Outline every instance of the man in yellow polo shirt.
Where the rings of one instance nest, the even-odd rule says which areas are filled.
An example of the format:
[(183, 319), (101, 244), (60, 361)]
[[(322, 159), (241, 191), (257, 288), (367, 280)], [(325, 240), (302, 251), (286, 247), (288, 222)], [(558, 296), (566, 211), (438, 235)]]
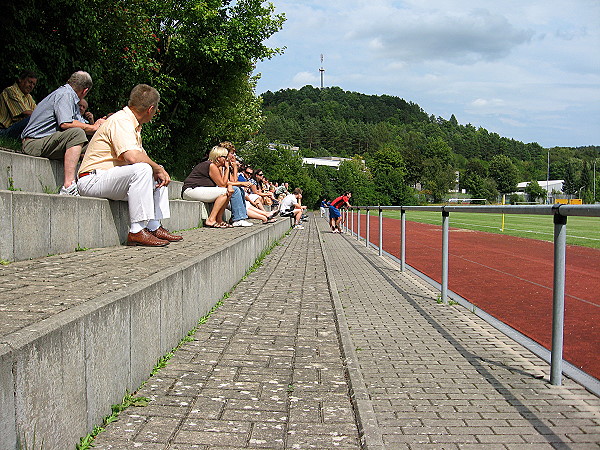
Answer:
[(147, 154), (142, 145), (141, 134), (142, 125), (151, 121), (157, 110), (161, 95), (155, 89), (143, 83), (134, 87), (130, 95), (128, 106), (109, 117), (99, 128), (88, 145), (78, 173), (77, 185), (80, 195), (128, 201), (131, 224), (127, 240), (127, 245), (138, 245), (158, 247), (167, 245), (171, 242), (182, 240), (181, 236), (173, 235), (161, 226), (160, 219), (171, 217), (170, 213), (167, 186), (171, 180), (169, 175), (162, 166), (153, 161)]
[(7, 136), (16, 139), (20, 139), (21, 133), (25, 128), (33, 111), (36, 107), (36, 103), (31, 94), (37, 83), (37, 75), (31, 71), (22, 71), (19, 76), (17, 82), (3, 90), (0, 96), (0, 136)]

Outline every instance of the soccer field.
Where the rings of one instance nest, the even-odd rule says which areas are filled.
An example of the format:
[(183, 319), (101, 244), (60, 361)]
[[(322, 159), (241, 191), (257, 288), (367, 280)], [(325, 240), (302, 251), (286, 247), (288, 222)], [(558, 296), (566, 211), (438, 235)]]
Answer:
[[(471, 213), (451, 212), (449, 218), (450, 227), (468, 229), (548, 241), (553, 241), (554, 228), (552, 216), (511, 214), (504, 215), (504, 231), (502, 231), (502, 215), (485, 213)], [(567, 219), (567, 244), (579, 245), (594, 248), (600, 248), (600, 217), (582, 217), (574, 216)], [(441, 213), (428, 211), (406, 211), (406, 220), (417, 222), (441, 225)], [(400, 219), (400, 211), (384, 211), (384, 217)]]

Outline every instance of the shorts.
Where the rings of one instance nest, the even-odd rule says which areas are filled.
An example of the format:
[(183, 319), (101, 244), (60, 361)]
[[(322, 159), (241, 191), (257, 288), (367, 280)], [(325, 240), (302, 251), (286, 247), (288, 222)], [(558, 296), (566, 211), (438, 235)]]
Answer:
[(336, 219), (340, 217), (341, 215), (341, 214), (338, 208), (335, 207), (330, 205), (329, 208), (329, 215), (330, 219)]

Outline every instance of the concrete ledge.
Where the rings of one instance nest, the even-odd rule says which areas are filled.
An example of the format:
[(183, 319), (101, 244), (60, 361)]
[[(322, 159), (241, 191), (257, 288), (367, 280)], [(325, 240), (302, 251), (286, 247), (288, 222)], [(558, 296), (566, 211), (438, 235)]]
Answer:
[[(7, 190), (14, 190), (26, 192), (51, 194), (56, 193), (63, 182), (63, 161), (51, 160), (45, 158), (31, 156), (14, 152), (8, 149), (0, 148), (0, 189)], [(170, 199), (181, 199), (181, 190), (184, 183), (177, 181), (173, 181), (168, 185)]]
[(134, 391), (146, 379), (157, 360), (174, 346), (221, 297), (237, 283), (263, 250), (289, 230), (288, 221), (283, 220), (269, 226), (261, 226), (205, 254), (192, 257), (116, 292), (103, 295), (6, 336), (0, 344), (0, 449), (17, 449), (20, 440), (43, 442), (45, 448), (71, 448), (110, 412), (110, 405), (120, 402), (126, 390)]
[[(3, 231), (4, 239), (0, 240), (0, 260), (16, 261), (47, 256), (46, 255), (73, 252), (77, 248), (95, 248), (119, 245), (126, 240), (129, 226), (128, 203), (87, 197), (78, 197), (0, 190), (0, 226)], [(167, 229), (176, 230), (193, 228), (201, 225), (201, 221), (207, 217), (206, 207), (203, 203), (180, 200), (170, 200), (171, 218), (163, 220), (163, 224)]]

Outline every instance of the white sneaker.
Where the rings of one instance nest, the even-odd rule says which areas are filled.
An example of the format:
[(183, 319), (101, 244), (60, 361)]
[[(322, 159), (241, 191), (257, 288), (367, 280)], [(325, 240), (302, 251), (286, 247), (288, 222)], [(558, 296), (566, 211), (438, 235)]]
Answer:
[(253, 224), (247, 221), (243, 220), (239, 220), (232, 223), (232, 226), (235, 227), (248, 227), (253, 225)]
[(59, 195), (63, 195), (80, 196), (77, 185), (74, 181), (67, 189), (63, 186), (60, 188)]
[(299, 229), (301, 230), (305, 228), (303, 226), (299, 224), (300, 225), (296, 225), (295, 224), (294, 229)]

